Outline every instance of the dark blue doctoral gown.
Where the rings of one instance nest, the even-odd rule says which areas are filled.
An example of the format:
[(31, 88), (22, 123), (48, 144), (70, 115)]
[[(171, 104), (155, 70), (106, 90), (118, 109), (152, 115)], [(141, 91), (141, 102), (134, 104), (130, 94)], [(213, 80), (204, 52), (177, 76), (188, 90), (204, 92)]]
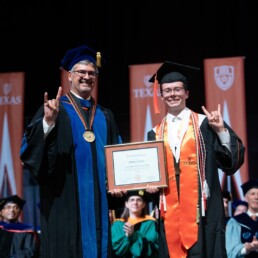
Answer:
[[(60, 109), (55, 126), (44, 141), (44, 137), (42, 121), (44, 113), (41, 107), (26, 130), (23, 139), (21, 150), (21, 159), (30, 170), (39, 184), (40, 194), (41, 220), (41, 258), (82, 258), (109, 257), (110, 249), (110, 241), (109, 237), (110, 231), (106, 185), (106, 171), (104, 147), (106, 145), (122, 143), (118, 132), (113, 113), (109, 110), (97, 105), (92, 127), (91, 129), (94, 133), (96, 138), (94, 142), (90, 143), (83, 138), (85, 127), (67, 97), (63, 95), (60, 102)], [(92, 111), (93, 101), (81, 100), (73, 96), (83, 115), (88, 120)]]

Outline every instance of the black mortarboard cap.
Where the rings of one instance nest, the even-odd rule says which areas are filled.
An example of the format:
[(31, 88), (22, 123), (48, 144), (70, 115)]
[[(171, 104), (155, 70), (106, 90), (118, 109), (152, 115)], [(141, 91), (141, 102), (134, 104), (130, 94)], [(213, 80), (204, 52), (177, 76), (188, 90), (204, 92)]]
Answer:
[(229, 191), (224, 191), (222, 192), (223, 198), (229, 199), (227, 200), (230, 201), (232, 200), (232, 197)]
[(159, 84), (166, 83), (174, 82), (177, 81), (181, 81), (187, 84), (200, 70), (199, 68), (168, 61), (165, 61), (159, 68), (155, 74), (150, 78), (149, 82), (155, 82), (155, 76)]
[(189, 81), (201, 70), (198, 68), (194, 67), (177, 63), (168, 61), (165, 61), (159, 68), (155, 74), (149, 79), (149, 82), (153, 82), (154, 83), (153, 90), (153, 94), (154, 110), (156, 114), (160, 113), (160, 109), (158, 103), (157, 96), (157, 92), (158, 88), (157, 84), (170, 83), (174, 82), (179, 81), (183, 82), (185, 85), (185, 89), (187, 89), (188, 91)]
[(258, 180), (256, 179), (250, 179), (250, 180), (241, 185), (241, 187), (243, 191), (243, 195), (245, 195), (249, 190), (253, 188), (257, 188), (258, 190)]
[(238, 207), (236, 206), (243, 205), (245, 206), (248, 207), (248, 203), (246, 201), (240, 200), (235, 200), (234, 202), (233, 200), (232, 207), (235, 209)]
[(11, 195), (13, 196), (10, 196), (0, 199), (0, 210), (2, 210), (5, 205), (5, 204), (10, 203), (17, 203), (15, 204), (19, 205), (20, 209), (23, 209), (23, 207), (26, 201), (20, 198), (20, 197), (16, 195)]
[(77, 63), (83, 60), (88, 60), (95, 64), (96, 66), (100, 67), (100, 61), (101, 57), (100, 52), (97, 52), (85, 45), (84, 45), (68, 50), (65, 55), (61, 61), (61, 65), (66, 71), (70, 71), (73, 66)]
[(148, 202), (149, 200), (149, 193), (144, 190), (131, 190), (130, 192), (129, 190), (125, 196), (125, 197), (126, 202), (131, 196), (138, 196), (143, 197), (141, 198), (145, 201), (143, 202)]

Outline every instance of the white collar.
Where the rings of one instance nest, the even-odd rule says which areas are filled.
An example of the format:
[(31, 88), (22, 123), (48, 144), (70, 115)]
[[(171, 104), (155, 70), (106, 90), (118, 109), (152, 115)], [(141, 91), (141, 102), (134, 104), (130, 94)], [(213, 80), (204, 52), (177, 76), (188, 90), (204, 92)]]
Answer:
[(190, 111), (186, 106), (177, 116), (172, 115), (174, 114), (168, 113), (167, 116), (167, 120), (170, 121), (174, 122), (176, 121), (180, 121), (184, 119), (186, 116), (187, 118)]
[(248, 209), (247, 213), (250, 217), (255, 215), (256, 216), (258, 217), (258, 211), (257, 213), (253, 213), (249, 210)]

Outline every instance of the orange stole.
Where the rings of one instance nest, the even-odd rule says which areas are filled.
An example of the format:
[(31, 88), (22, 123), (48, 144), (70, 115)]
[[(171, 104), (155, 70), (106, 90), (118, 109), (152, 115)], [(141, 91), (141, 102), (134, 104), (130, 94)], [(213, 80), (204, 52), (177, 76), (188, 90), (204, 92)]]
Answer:
[[(198, 210), (198, 176), (197, 153), (196, 155), (197, 146), (193, 124), (192, 117), (190, 116), (188, 129), (185, 134), (181, 144), (180, 159), (180, 167), (181, 171), (180, 176), (180, 200), (178, 200), (178, 195), (176, 183), (173, 154), (168, 143), (167, 126), (167, 122), (165, 123), (163, 136), (165, 145), (169, 182), (169, 186), (165, 191), (167, 210), (164, 214), (164, 219), (166, 238), (168, 246), (169, 252), (171, 258), (183, 258), (187, 256), (187, 250), (197, 241), (198, 233), (198, 226), (197, 222)], [(160, 135), (158, 130), (161, 130), (161, 126), (157, 127), (156, 136)]]

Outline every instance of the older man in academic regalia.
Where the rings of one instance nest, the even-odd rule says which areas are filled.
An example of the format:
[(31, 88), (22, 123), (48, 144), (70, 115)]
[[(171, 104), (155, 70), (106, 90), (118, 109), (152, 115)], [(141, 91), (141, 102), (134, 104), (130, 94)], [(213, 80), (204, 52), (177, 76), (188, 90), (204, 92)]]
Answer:
[(44, 94), (44, 104), (37, 113), (27, 128), (24, 135), (21, 150), (21, 158), (23, 162), (30, 170), (39, 184), (41, 220), (41, 258), (104, 258), (109, 257), (110, 230), (106, 184), (105, 145), (122, 143), (118, 132), (113, 113), (108, 109), (103, 107), (96, 103), (91, 94), (96, 83), (99, 70), (100, 53), (93, 50), (87, 46), (81, 46), (67, 51), (61, 63), (62, 67), (66, 70), (71, 89), (66, 95), (62, 96), (62, 87), (59, 88), (55, 99), (49, 99), (47, 93)]
[(39, 258), (39, 245), (40, 247), (39, 237), (35, 229), (31, 225), (20, 222), (21, 216), (23, 211), (23, 207), (26, 201), (21, 198), (17, 195), (13, 195), (0, 199), (0, 215), (1, 219), (0, 224), (0, 258), (9, 258), (13, 257), (22, 258)]
[(250, 179), (241, 186), (245, 200), (248, 204), (248, 210), (238, 215), (231, 218), (228, 222), (226, 229), (226, 245), (228, 258), (235, 258), (239, 257), (252, 258), (258, 257), (258, 203), (258, 179)]

